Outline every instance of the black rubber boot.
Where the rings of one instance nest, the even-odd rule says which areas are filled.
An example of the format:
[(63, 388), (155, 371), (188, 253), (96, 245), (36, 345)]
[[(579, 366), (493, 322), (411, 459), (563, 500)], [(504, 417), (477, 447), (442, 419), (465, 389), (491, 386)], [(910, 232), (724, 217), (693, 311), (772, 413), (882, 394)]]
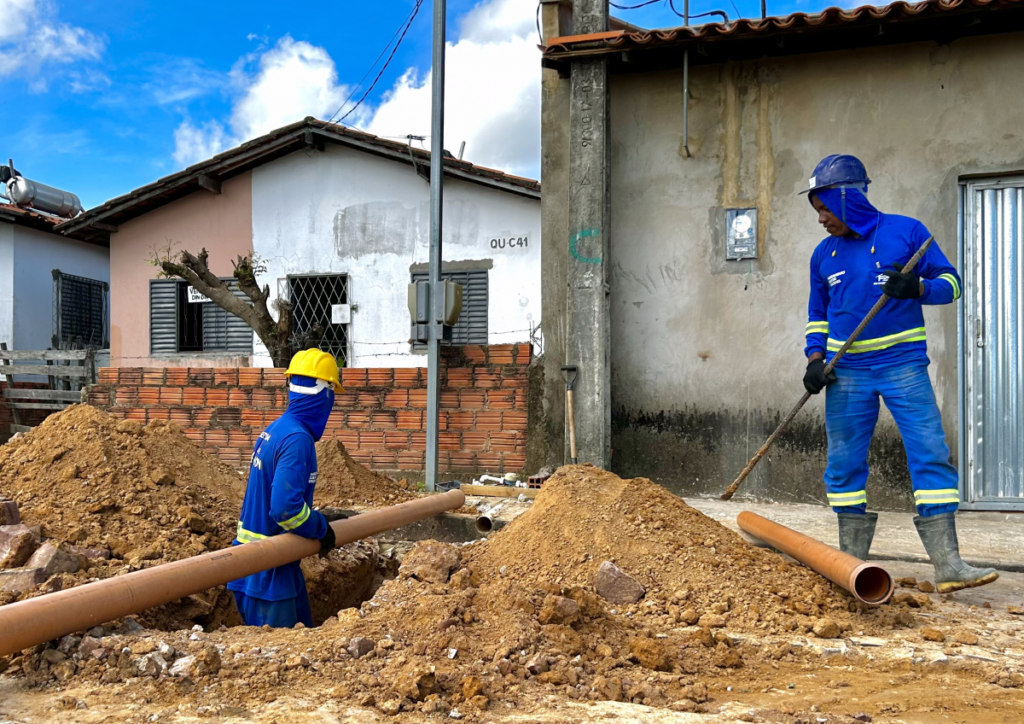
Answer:
[(966, 588), (984, 585), (997, 580), (1000, 574), (993, 568), (979, 568), (968, 565), (960, 557), (954, 517), (954, 513), (946, 513), (925, 518), (920, 516), (914, 516), (914, 522), (926, 550), (935, 569), (937, 592), (948, 593)]
[(861, 560), (867, 561), (874, 534), (877, 520), (877, 513), (856, 514), (852, 513), (838, 513), (840, 550)]

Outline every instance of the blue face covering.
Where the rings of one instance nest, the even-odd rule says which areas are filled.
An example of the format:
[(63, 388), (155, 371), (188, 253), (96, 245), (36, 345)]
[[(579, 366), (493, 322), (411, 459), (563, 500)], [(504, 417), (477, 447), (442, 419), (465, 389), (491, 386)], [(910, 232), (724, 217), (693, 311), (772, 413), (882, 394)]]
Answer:
[(869, 236), (875, 229), (879, 223), (881, 214), (868, 200), (862, 192), (855, 188), (848, 187), (844, 190), (839, 188), (826, 188), (815, 191), (811, 196), (817, 196), (832, 213), (862, 238)]
[[(326, 388), (313, 395), (307, 395), (289, 391), (289, 403), (287, 413), (299, 420), (311, 433), (315, 440), (320, 440), (326, 427), (329, 415), (333, 408), (335, 399), (335, 395), (332, 389)], [(317, 382), (316, 378), (294, 375), (290, 377), (290, 384), (302, 387), (314, 387)]]

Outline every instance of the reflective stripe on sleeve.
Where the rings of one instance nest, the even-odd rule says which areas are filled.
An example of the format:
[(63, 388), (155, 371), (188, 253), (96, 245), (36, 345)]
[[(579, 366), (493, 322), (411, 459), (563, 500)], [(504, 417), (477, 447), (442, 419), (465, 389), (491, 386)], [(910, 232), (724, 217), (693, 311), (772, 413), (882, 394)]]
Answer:
[(852, 506), (862, 504), (866, 504), (867, 500), (866, 495), (866, 490), (861, 490), (848, 493), (827, 493), (828, 503), (833, 507)]
[(960, 501), (958, 489), (936, 489), (934, 490), (920, 490), (914, 491), (915, 502), (917, 505), (928, 504), (959, 503)]
[(938, 279), (947, 281), (951, 285), (953, 292), (953, 299), (955, 300), (959, 298), (961, 294), (960, 288), (955, 276), (949, 273), (944, 273), (939, 276)]
[(270, 538), (267, 536), (246, 530), (242, 525), (241, 521), (239, 521), (237, 527), (236, 539), (242, 544)]
[[(878, 338), (855, 341), (850, 347), (847, 353), (851, 354), (883, 350), (901, 343), (913, 342), (926, 340), (926, 332), (925, 327), (919, 327), (895, 334)], [(827, 349), (834, 352), (840, 349), (846, 341), (827, 338)]]
[(307, 504), (304, 503), (302, 508), (298, 514), (284, 521), (279, 522), (279, 524), (283, 529), (291, 531), (300, 526), (310, 518), (311, 511)]

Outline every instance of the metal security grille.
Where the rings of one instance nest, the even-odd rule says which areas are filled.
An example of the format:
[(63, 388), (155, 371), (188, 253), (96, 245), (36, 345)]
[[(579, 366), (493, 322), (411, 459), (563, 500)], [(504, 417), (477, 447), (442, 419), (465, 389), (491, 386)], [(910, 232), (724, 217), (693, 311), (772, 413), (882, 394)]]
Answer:
[[(188, 283), (180, 280), (150, 280), (150, 354), (170, 354), (184, 352), (221, 352), (241, 354), (252, 354), (253, 332), (243, 320), (227, 312), (213, 302), (189, 302), (187, 293)], [(223, 279), (237, 298), (248, 301), (235, 279)]]
[(349, 279), (347, 275), (296, 275), (287, 277), (283, 285), (279, 285), (279, 293), (293, 303), (294, 328), (300, 347), (305, 345), (302, 337), (320, 331), (322, 335), (317, 346), (336, 357), (339, 364), (349, 365), (349, 323), (336, 321), (336, 307), (349, 304)]
[(109, 285), (105, 282), (72, 275), (53, 270), (54, 288), (54, 324), (53, 347), (66, 349), (76, 347), (81, 348), (88, 347), (109, 348), (108, 329), (108, 295)]
[[(489, 301), (487, 269), (442, 272), (442, 280), (450, 280), (463, 286), (463, 304), (460, 316), (453, 328), (452, 335), (451, 345), (488, 344), (488, 307)], [(427, 281), (428, 272), (413, 272), (412, 282)], [(413, 343), (413, 350), (424, 350), (427, 346), (422, 343)]]
[(961, 340), (965, 373), (963, 391), (964, 507), (982, 510), (1024, 510), (1024, 325), (1024, 303), (1022, 299), (1021, 274), (1024, 269), (1024, 177), (968, 184), (965, 195), (963, 254), (964, 284)]

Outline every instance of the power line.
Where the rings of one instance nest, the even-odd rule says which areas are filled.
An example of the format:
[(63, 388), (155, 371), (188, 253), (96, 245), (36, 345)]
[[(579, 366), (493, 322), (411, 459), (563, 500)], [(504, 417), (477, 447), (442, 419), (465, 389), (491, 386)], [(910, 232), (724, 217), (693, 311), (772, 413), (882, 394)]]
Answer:
[(660, 2), (664, 2), (664, 0), (648, 0), (639, 4), (629, 6), (623, 5), (613, 2), (608, 3), (613, 7), (623, 10), (632, 10), (637, 9)]
[(422, 4), (423, 0), (417, 0), (413, 10), (397, 41), (392, 49), (391, 53), (369, 87), (363, 95), (349, 111), (338, 120), (342, 121), (354, 112), (366, 99), (373, 90), (394, 57), (398, 49), (401, 45)]

